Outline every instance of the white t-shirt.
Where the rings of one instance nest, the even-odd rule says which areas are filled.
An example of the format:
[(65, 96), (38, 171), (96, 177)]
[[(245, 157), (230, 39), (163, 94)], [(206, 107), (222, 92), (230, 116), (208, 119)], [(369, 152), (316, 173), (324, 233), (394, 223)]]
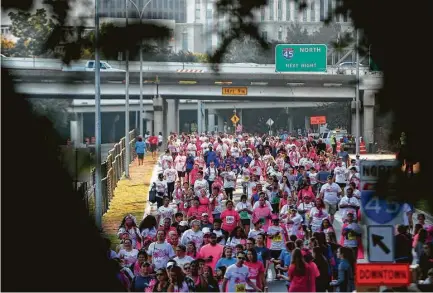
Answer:
[(327, 218), (328, 218), (328, 213), (324, 210), (322, 210), (322, 214), (320, 216), (320, 211), (315, 207), (313, 207), (310, 211), (310, 218), (313, 220), (311, 221), (312, 231), (313, 233), (319, 231), (323, 220)]
[(283, 232), (283, 228), (279, 226), (276, 226), (272, 225), (268, 227), (267, 235), (275, 235), (278, 231), (279, 233), (279, 235), (275, 237), (269, 237), (271, 243), (269, 249), (272, 250), (280, 250), (284, 248), (285, 238)]
[(230, 150), (231, 154), (234, 158), (238, 158), (240, 153), (240, 151), (238, 147), (233, 146)]
[(335, 180), (336, 183), (340, 183), (340, 184), (348, 182), (347, 181), (347, 170), (345, 167), (341, 166), (342, 167), (338, 166), (334, 168)]
[[(339, 204), (339, 206), (344, 205), (349, 205), (359, 207), (360, 205), (359, 200), (353, 196), (350, 198), (346, 196), (343, 196)], [(340, 209), (342, 216), (343, 219), (346, 219), (347, 215), (349, 212), (353, 213), (355, 220), (357, 217), (357, 209), (351, 207), (347, 207), (345, 208), (340, 208)]]
[(246, 286), (249, 273), (248, 267), (247, 267), (243, 265), (239, 267), (235, 264), (233, 264), (228, 267), (224, 276), (224, 278), (228, 280), (227, 288), (227, 292), (246, 292)]
[(149, 245), (147, 252), (147, 254), (151, 256), (152, 258), (152, 263), (155, 267), (155, 270), (162, 268), (164, 268), (165, 270), (168, 261), (175, 256), (175, 252), (170, 244), (166, 242), (162, 243), (161, 243), (154, 242)]
[(166, 218), (170, 218), (171, 220), (174, 214), (175, 213), (173, 208), (169, 207), (162, 206), (158, 208), (157, 213), (160, 217), (159, 226), (160, 224), (160, 226), (164, 224), (164, 219)]
[[(222, 213), (222, 204), (223, 196), (220, 192), (215, 198), (214, 207), (212, 214), (215, 214)], [(213, 196), (211, 195), (209, 195), (209, 200), (211, 201)]]
[(203, 189), (207, 190), (209, 185), (207, 181), (204, 179), (200, 179), (202, 180), (196, 180), (194, 183), (194, 191), (197, 196), (200, 196), (201, 194), (201, 190)]
[(161, 158), (161, 166), (163, 170), (165, 170), (169, 168), (168, 164), (169, 162), (173, 162), (173, 159), (171, 155), (163, 155)]
[(197, 250), (198, 251), (201, 247), (203, 243), (203, 239), (204, 233), (200, 230), (199, 230), (196, 232), (195, 232), (191, 229), (189, 229), (184, 232), (181, 238), (181, 244), (186, 245), (191, 241), (195, 243)]
[(222, 172), (221, 175), (224, 179), (224, 188), (235, 188), (236, 178), (235, 173), (232, 171), (228, 172)]
[(403, 206), (403, 213), (404, 225), (407, 226), (409, 225), (409, 219), (407, 213), (412, 211), (413, 213), (413, 211), (410, 205), (406, 203)]
[(324, 192), (324, 202), (325, 202), (329, 204), (337, 204), (339, 200), (339, 198), (338, 193), (342, 191), (339, 185), (335, 183), (330, 184), (328, 183), (327, 183), (322, 186), (320, 191), (323, 192)]
[(125, 249), (121, 249), (118, 254), (118, 256), (119, 258), (124, 260), (124, 265), (127, 266), (132, 265), (137, 259), (138, 254), (138, 250), (137, 249), (133, 249), (130, 251), (126, 251)]
[(167, 189), (167, 182), (164, 180), (160, 181), (162, 180), (157, 180), (156, 182), (155, 180), (156, 191), (160, 193), (165, 193)]
[(210, 167), (206, 169), (205, 173), (208, 177), (208, 180), (212, 182), (213, 182), (218, 174), (218, 172), (216, 168), (216, 167)]
[(263, 228), (258, 229), (260, 230), (255, 230), (255, 228), (253, 228), (249, 231), (248, 236), (248, 238), (252, 238), (256, 239), (257, 235), (261, 233), (264, 234), (265, 232)]
[(191, 261), (195, 261), (193, 260), (195, 259), (190, 256), (186, 255), (182, 258), (176, 257), (173, 259), (176, 261), (177, 265), (183, 269), (184, 265), (193, 262)]
[(180, 155), (178, 155), (175, 160), (175, 169), (180, 172), (186, 171), (185, 170), (186, 156)]
[(166, 169), (163, 174), (164, 174), (165, 178), (166, 176), (167, 183), (171, 183), (176, 181), (177, 174), (177, 170), (173, 168), (168, 168), (170, 169)]

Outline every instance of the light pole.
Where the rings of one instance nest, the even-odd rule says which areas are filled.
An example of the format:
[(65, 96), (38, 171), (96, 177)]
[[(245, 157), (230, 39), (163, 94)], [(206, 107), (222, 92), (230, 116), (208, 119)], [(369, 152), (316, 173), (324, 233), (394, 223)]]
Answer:
[[(139, 56), (140, 54), (140, 116), (139, 114), (140, 121), (139, 125), (140, 129), (140, 135), (144, 136), (143, 135), (144, 132), (143, 127), (143, 113), (144, 109), (143, 98), (143, 63), (142, 40), (140, 43)], [(140, 10), (136, 3), (132, 0), (127, 0), (134, 6), (137, 11), (140, 20), (140, 24), (142, 24), (143, 15), (146, 8), (151, 2), (153, 0), (148, 0), (148, 2), (144, 5), (142, 9)]]
[[(125, 82), (125, 151), (126, 149), (125, 158), (125, 177), (129, 178), (130, 151), (129, 144), (130, 141), (129, 136), (129, 100), (129, 51), (127, 47), (125, 54), (125, 67), (126, 71)], [(125, 15), (126, 21), (125, 26), (127, 30), (128, 24), (128, 0), (125, 0)]]
[(95, 175), (95, 219), (97, 227), (100, 228), (102, 227), (102, 203), (103, 201), (102, 196), (101, 179), (102, 181), (101, 170), (101, 119), (100, 96), (100, 67), (99, 44), (99, 0), (95, 0), (95, 40), (94, 44), (95, 58), (95, 154), (96, 158)]
[(360, 111), (359, 90), (359, 53), (358, 49), (359, 45), (359, 32), (360, 31), (356, 30), (356, 80), (355, 107), (355, 123), (356, 127), (355, 132), (356, 138), (355, 143), (356, 141), (356, 154), (359, 154), (360, 142), (360, 115), (359, 111)]

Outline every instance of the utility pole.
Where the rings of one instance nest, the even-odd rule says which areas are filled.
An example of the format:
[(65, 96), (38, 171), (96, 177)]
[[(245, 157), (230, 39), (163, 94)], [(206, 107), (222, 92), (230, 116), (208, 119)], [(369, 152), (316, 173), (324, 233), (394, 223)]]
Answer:
[(360, 80), (359, 79), (359, 49), (358, 51), (359, 43), (359, 31), (357, 28), (356, 33), (356, 80), (355, 107), (355, 123), (356, 127), (355, 131), (356, 139), (356, 154), (359, 154), (360, 148), (360, 113), (359, 84)]
[[(130, 125), (129, 124), (129, 51), (127, 47), (125, 54), (126, 75), (125, 80), (126, 87), (125, 88), (126, 93), (125, 94), (125, 151), (126, 149), (125, 156), (125, 177), (129, 178), (130, 151), (129, 144), (130, 141), (129, 136)], [(125, 0), (125, 7), (126, 27), (126, 31), (128, 27), (128, 0)], [(99, 0), (94, 0), (97, 1)]]
[(102, 205), (103, 201), (101, 184), (102, 186), (101, 165), (101, 117), (100, 94), (100, 66), (99, 43), (99, 1), (95, 0), (95, 41), (94, 45), (95, 57), (95, 141), (95, 154), (96, 158), (95, 175), (95, 219), (96, 225), (100, 230), (102, 227)]

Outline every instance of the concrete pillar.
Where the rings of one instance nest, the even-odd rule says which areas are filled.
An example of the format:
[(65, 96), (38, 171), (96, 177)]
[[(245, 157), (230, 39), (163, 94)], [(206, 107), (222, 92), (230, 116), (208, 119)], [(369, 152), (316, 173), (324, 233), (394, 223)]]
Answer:
[(164, 129), (164, 122), (163, 111), (164, 105), (163, 100), (161, 96), (157, 96), (153, 99), (154, 117), (154, 134), (158, 136), (159, 132), (163, 133)]
[(84, 113), (79, 113), (78, 119), (79, 123), (78, 128), (79, 126), (79, 138), (78, 136), (79, 142), (80, 144), (84, 143), (84, 117), (83, 119)]
[(75, 120), (70, 121), (70, 138), (72, 143), (76, 146), (80, 146), (84, 141), (84, 128), (83, 113), (75, 113)]
[(152, 134), (154, 130), (153, 129), (153, 120), (148, 119), (144, 120), (146, 121), (146, 133), (147, 131), (150, 135)]
[(78, 122), (77, 120), (73, 120), (71, 121), (70, 122), (70, 138), (72, 143), (76, 146), (78, 145), (79, 141), (78, 142), (79, 137)]
[(288, 129), (289, 133), (292, 133), (293, 131), (293, 117), (294, 116), (290, 115), (289, 114), (287, 123), (288, 125)]
[(177, 126), (178, 122), (178, 106), (176, 109), (176, 100), (167, 100), (167, 134), (168, 136), (170, 132), (178, 132)]
[(375, 110), (374, 112), (375, 100), (375, 91), (371, 90), (364, 90), (363, 101), (363, 126), (364, 124), (362, 135), (368, 149), (368, 143), (374, 143), (374, 124), (375, 126), (374, 120), (375, 114), (374, 116)]
[(208, 112), (208, 131), (210, 132), (215, 131), (215, 117), (216, 113), (214, 109), (209, 109)]
[(179, 134), (180, 132), (180, 112), (179, 105), (180, 103), (178, 99), (175, 99), (174, 101), (174, 105), (175, 111), (174, 109), (175, 117), (175, 132)]
[(305, 128), (307, 132), (311, 129), (310, 118), (311, 117), (305, 116), (304, 120), (305, 122)]
[(217, 120), (218, 132), (223, 132), (224, 130), (224, 120), (222, 115), (217, 115)]

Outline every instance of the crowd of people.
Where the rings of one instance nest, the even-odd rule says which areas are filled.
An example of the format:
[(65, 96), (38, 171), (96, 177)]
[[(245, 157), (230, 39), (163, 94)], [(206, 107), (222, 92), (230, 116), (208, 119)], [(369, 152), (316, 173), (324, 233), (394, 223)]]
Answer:
[[(119, 229), (120, 244), (113, 256), (120, 263), (125, 288), (132, 291), (167, 292), (259, 292), (268, 290), (267, 280), (285, 281), (288, 292), (318, 292), (331, 291), (352, 292), (355, 288), (355, 266), (357, 259), (365, 258), (362, 244), (362, 230), (360, 226), (359, 156), (352, 160), (342, 146), (337, 154), (332, 147), (309, 137), (277, 137), (250, 135), (232, 135), (220, 133), (207, 135), (187, 134), (169, 136), (165, 152), (160, 158), (161, 172), (151, 186), (157, 206), (156, 215), (148, 215), (138, 224), (132, 215), (126, 216)], [(424, 235), (428, 229), (422, 226), (422, 214), (415, 228), (414, 248), (419, 252), (419, 259), (426, 279), (433, 265), (433, 253), (423, 247), (427, 244)], [(398, 228), (398, 236), (406, 242), (413, 225), (410, 205), (405, 205), (405, 223)], [(407, 249), (401, 244), (395, 252), (399, 262), (412, 262), (412, 245)], [(334, 227), (335, 215), (342, 219), (342, 227), (338, 234)], [(239, 201), (233, 196), (239, 188), (241, 195)]]

